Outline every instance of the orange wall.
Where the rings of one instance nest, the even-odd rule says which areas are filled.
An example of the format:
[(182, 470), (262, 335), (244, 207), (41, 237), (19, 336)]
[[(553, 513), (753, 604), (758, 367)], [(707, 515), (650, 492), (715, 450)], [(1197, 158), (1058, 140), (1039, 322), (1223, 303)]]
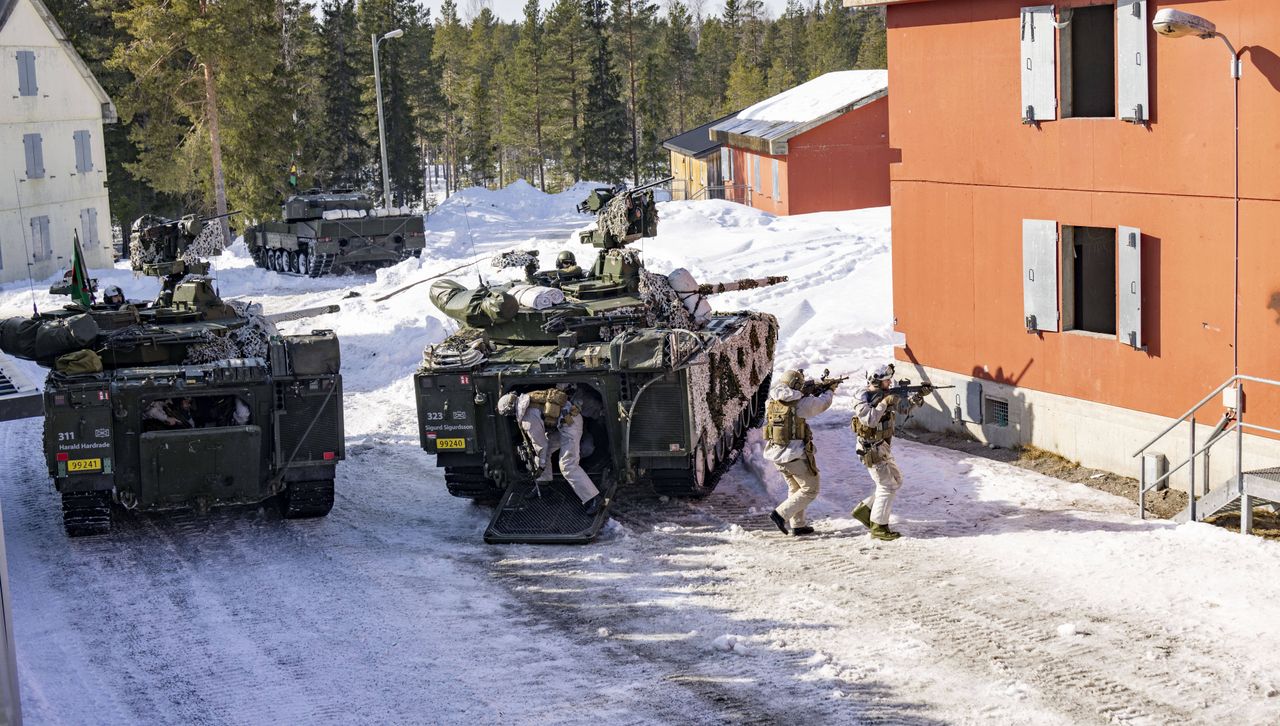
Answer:
[[(1221, 42), (1148, 36), (1152, 123), (1147, 127), (1109, 119), (1063, 119), (1026, 127), (1020, 122), (1019, 7), (1033, 3), (1010, 0), (940, 0), (889, 7), (890, 143), (902, 156), (892, 169), (895, 316), (908, 344), (899, 357), (955, 372), (996, 378), (1026, 387), (1174, 417), (1231, 374), (1233, 311), (1232, 89), (1227, 52)], [(1280, 172), (1280, 3), (1269, 0), (1186, 0), (1176, 3), (1148, 2), (1148, 15), (1171, 5), (1208, 17), (1239, 46), (1248, 44), (1241, 87), (1241, 373), (1280, 379)], [(1116, 341), (1075, 333), (1026, 334), (1023, 321), (1021, 221), (1024, 217), (1093, 226), (1133, 225), (1143, 230), (1143, 323), (1148, 352), (1136, 351)], [(1280, 396), (1251, 388), (1247, 412), (1279, 425)], [(1094, 4), (1070, 1), (1057, 6)]]
[(889, 101), (887, 97), (842, 115), (825, 124), (792, 138), (788, 144), (790, 167), (790, 214), (886, 206), (890, 203), (889, 173), (891, 156), (888, 134)]
[[(888, 138), (888, 101), (885, 97), (789, 139), (787, 155), (773, 157), (733, 147), (735, 184), (751, 185), (751, 205), (762, 210), (781, 215), (887, 206), (890, 198), (889, 183), (890, 148)], [(775, 158), (779, 161), (779, 196), (773, 196), (772, 162)], [(757, 192), (754, 176), (754, 161), (760, 159), (761, 183)]]

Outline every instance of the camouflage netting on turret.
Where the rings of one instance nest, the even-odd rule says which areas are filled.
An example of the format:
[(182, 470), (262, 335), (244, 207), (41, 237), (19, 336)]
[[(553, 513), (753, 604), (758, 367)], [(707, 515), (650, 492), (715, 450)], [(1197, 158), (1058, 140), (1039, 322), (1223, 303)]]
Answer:
[(208, 363), (223, 360), (242, 358), (258, 358), (266, 360), (268, 356), (268, 341), (278, 333), (274, 325), (263, 316), (261, 306), (241, 301), (229, 301), (225, 303), (234, 308), (237, 314), (247, 319), (245, 324), (230, 331), (225, 335), (219, 336), (207, 331), (203, 334), (207, 341), (188, 347), (185, 363), (190, 364)]
[(678, 293), (672, 288), (668, 277), (641, 269), (639, 290), (644, 303), (644, 309), (648, 326), (658, 326), (691, 330), (697, 330), (698, 326), (682, 302)]
[(522, 268), (531, 265), (536, 266), (539, 262), (538, 257), (536, 252), (517, 250), (505, 252), (494, 256), (491, 260), (491, 264), (495, 269)]
[[(220, 225), (214, 224), (204, 226), (178, 258), (185, 263), (195, 263), (205, 258), (221, 254), (222, 242)], [(166, 258), (164, 252), (156, 246), (145, 244), (135, 235), (129, 243), (129, 257), (139, 269), (142, 264), (157, 264), (174, 261)]]
[(628, 214), (628, 197), (625, 193), (611, 199), (599, 216), (598, 223), (600, 230), (610, 236), (620, 239), (627, 237), (629, 223)]

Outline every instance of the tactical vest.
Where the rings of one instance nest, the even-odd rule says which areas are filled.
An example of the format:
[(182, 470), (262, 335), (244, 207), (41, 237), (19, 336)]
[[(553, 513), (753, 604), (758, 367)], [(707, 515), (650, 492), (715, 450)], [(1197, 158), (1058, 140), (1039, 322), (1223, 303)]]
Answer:
[(874, 445), (890, 440), (894, 433), (894, 424), (896, 417), (896, 410), (890, 409), (885, 412), (878, 425), (874, 427), (865, 424), (855, 415), (851, 422), (851, 427), (859, 441)]
[(569, 395), (565, 392), (556, 388), (534, 391), (527, 394), (532, 404), (542, 407), (544, 427), (548, 429), (558, 428), (561, 422), (561, 416), (564, 412), (564, 423), (572, 423), (573, 410), (569, 403)]
[(766, 402), (764, 435), (765, 441), (771, 444), (775, 444), (786, 447), (792, 440), (802, 440), (806, 445), (810, 443), (812, 439), (811, 431), (805, 419), (796, 414), (796, 407), (794, 402), (787, 402), (771, 399)]

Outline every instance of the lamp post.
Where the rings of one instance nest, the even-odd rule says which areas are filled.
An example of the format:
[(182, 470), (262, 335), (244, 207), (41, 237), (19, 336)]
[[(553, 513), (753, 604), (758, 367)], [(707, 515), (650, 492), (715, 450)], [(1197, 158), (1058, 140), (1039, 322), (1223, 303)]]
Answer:
[(401, 37), (405, 32), (401, 29), (394, 29), (380, 37), (376, 34), (371, 35), (375, 76), (376, 103), (377, 109), (383, 191), (383, 208), (389, 207), (391, 200), (385, 134), (385, 125), (383, 112), (378, 49), (381, 42), (387, 40)]
[[(1200, 16), (1170, 8), (1159, 10), (1151, 22), (1156, 34), (1172, 38), (1194, 36), (1203, 39), (1220, 38), (1231, 54), (1230, 74), (1233, 80), (1234, 143), (1233, 156), (1234, 274), (1233, 327), (1233, 375), (1239, 375), (1240, 281), (1240, 162), (1239, 88), (1242, 71), (1241, 54), (1224, 34), (1217, 31), (1214, 23)], [(1235, 387), (1237, 490), (1241, 496), (1241, 531), (1247, 533), (1251, 530), (1252, 509), (1249, 496), (1244, 493), (1243, 480), (1243, 392), (1241, 382), (1237, 380)]]

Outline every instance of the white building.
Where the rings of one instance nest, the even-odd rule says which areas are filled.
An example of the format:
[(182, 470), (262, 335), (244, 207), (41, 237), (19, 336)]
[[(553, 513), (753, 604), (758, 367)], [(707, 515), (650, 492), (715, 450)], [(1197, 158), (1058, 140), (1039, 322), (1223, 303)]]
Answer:
[(71, 264), (73, 233), (78, 231), (89, 267), (109, 266), (113, 260), (102, 124), (118, 120), (113, 104), (41, 0), (0, 0), (0, 283), (33, 276), (42, 279)]

